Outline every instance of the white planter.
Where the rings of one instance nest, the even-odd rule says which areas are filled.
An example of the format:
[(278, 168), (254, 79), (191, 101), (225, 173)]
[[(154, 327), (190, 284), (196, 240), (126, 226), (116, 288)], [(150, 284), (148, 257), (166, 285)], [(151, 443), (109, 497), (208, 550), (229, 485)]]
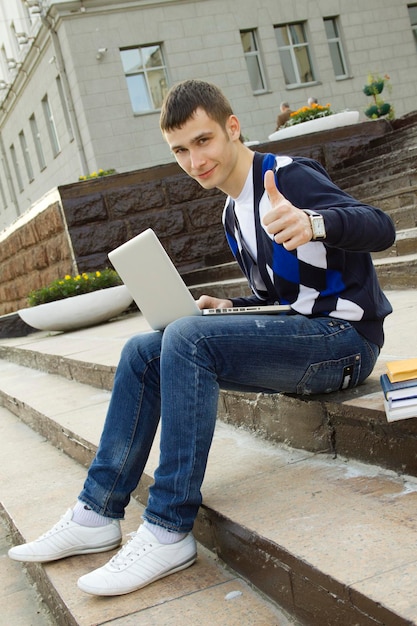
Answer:
[(283, 128), (269, 135), (269, 140), (274, 141), (322, 131), (350, 125), (358, 123), (360, 114), (359, 111), (345, 111), (331, 115), (300, 123), (289, 127)]
[(18, 312), (23, 321), (34, 328), (42, 330), (59, 331), (67, 331), (99, 324), (117, 316), (129, 307), (133, 299), (125, 285), (121, 285), (76, 296), (19, 310)]

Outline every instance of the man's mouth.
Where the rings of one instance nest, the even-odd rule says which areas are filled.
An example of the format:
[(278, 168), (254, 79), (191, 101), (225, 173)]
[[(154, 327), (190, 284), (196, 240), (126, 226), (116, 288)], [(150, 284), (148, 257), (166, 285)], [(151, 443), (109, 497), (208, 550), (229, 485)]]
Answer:
[(197, 174), (194, 176), (198, 179), (204, 180), (208, 179), (211, 176), (215, 169), (215, 166), (209, 170), (205, 171), (207, 172)]

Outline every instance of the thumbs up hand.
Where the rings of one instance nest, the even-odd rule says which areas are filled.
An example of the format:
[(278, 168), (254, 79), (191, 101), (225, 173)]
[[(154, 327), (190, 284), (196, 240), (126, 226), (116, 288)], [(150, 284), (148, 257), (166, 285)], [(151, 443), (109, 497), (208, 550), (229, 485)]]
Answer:
[(290, 251), (308, 242), (312, 239), (312, 233), (310, 221), (308, 215), (302, 210), (296, 207), (281, 194), (276, 185), (274, 173), (270, 169), (265, 173), (264, 182), (264, 186), (269, 198), (271, 206), (271, 210), (266, 213), (263, 219), (263, 223), (266, 228), (267, 232), (274, 236), (274, 240)]

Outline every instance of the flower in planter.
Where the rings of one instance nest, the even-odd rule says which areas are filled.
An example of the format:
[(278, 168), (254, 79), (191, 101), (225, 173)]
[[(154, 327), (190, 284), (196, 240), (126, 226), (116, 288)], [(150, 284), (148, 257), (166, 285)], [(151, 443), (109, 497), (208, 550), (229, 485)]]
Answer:
[(50, 302), (107, 288), (121, 285), (122, 281), (117, 273), (111, 269), (104, 269), (106, 270), (91, 272), (84, 272), (75, 276), (66, 275), (63, 279), (56, 279), (46, 286), (30, 292), (28, 299), (28, 303), (30, 307)]
[(96, 170), (88, 175), (80, 175), (78, 180), (81, 181), (89, 180), (94, 179), (105, 176), (115, 174), (116, 170), (115, 169), (111, 169), (107, 170), (99, 169), (96, 173)]
[(290, 118), (283, 127), (289, 127), (301, 123), (315, 119), (325, 117), (333, 114), (330, 108), (331, 104), (322, 105), (314, 103), (310, 106), (304, 106), (297, 110), (291, 113)]
[(386, 74), (382, 77), (378, 75), (368, 74), (367, 84), (363, 88), (363, 92), (364, 94), (373, 98), (373, 104), (368, 107), (365, 111), (366, 116), (372, 119), (377, 119), (386, 115), (388, 119), (394, 119), (394, 107), (390, 104), (384, 101), (381, 95), (380, 95), (386, 86), (389, 93), (392, 91), (392, 87), (389, 81), (390, 77)]

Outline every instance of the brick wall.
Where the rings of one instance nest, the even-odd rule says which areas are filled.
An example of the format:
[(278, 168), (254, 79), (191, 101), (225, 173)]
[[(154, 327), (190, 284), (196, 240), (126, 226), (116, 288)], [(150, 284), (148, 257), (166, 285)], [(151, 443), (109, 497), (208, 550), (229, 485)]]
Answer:
[(49, 283), (56, 278), (72, 272), (73, 267), (70, 243), (66, 234), (64, 222), (59, 202), (54, 202), (31, 220), (15, 230), (5, 239), (0, 243), (0, 315), (10, 313), (27, 306), (27, 296), (30, 291)]

